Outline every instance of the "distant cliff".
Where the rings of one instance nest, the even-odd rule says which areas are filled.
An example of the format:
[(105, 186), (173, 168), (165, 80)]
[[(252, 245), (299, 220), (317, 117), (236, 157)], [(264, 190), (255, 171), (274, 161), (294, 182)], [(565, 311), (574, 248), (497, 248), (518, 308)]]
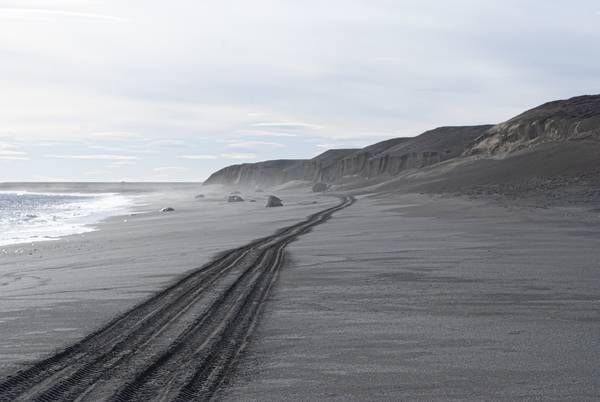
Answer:
[(274, 160), (256, 163), (248, 163), (228, 166), (212, 174), (204, 183), (205, 185), (214, 184), (239, 185), (249, 185), (261, 187), (267, 187), (279, 184), (296, 179), (299, 174), (303, 171), (305, 160)]
[(312, 159), (302, 160), (276, 160), (245, 164), (233, 165), (222, 169), (212, 174), (205, 182), (205, 184), (218, 184), (263, 187), (268, 187), (284, 183), (295, 180), (312, 181), (316, 182), (326, 180), (323, 176), (324, 172), (329, 170), (339, 160), (356, 151), (355, 149), (336, 149), (334, 150), (329, 150)]
[(512, 152), (550, 142), (586, 140), (600, 140), (600, 96), (582, 96), (566, 100), (551, 102), (530, 110), (504, 123), (493, 125), (442, 127), (424, 133), (415, 137), (389, 139), (360, 149), (335, 149), (327, 151), (312, 159), (300, 160), (278, 160), (229, 166), (212, 174), (204, 184), (217, 184), (268, 187), (296, 180), (333, 184), (354, 178), (370, 179), (391, 177), (410, 169), (419, 169), (452, 159), (480, 154), (487, 155)]
[(361, 149), (337, 149), (329, 150), (310, 160), (278, 160), (229, 166), (214, 173), (207, 179), (206, 184), (218, 184), (266, 187), (280, 184), (294, 180), (301, 180), (314, 182), (335, 183), (345, 178), (355, 176), (369, 178), (386, 175), (394, 175), (406, 169), (420, 168), (453, 158), (464, 152), (466, 146), (492, 126), (476, 126), (472, 127), (444, 127), (429, 131), (419, 136), (411, 138), (395, 138), (371, 145)]

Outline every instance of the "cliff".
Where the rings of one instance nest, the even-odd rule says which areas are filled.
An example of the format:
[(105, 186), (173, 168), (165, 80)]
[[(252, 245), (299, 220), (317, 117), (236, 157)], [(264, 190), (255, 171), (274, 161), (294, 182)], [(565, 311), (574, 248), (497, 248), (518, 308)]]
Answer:
[(288, 181), (297, 179), (297, 176), (303, 171), (305, 160), (272, 160), (258, 163), (249, 163), (233, 165), (226, 167), (212, 174), (204, 183), (205, 185), (214, 184), (267, 187), (277, 185)]
[(582, 96), (569, 99), (550, 102), (530, 110), (503, 123), (496, 125), (483, 135), (474, 141), (467, 150), (465, 155), (509, 153), (544, 143), (588, 139), (600, 139), (600, 95), (593, 96)]
[(492, 126), (475, 126), (471, 127), (441, 127), (411, 138), (397, 138), (384, 141), (359, 149), (337, 149), (329, 150), (309, 160), (278, 160), (230, 166), (213, 173), (204, 184), (217, 184), (266, 187), (272, 186), (295, 180), (330, 183), (336, 183), (346, 178), (355, 176), (369, 178), (387, 175), (392, 176), (406, 169), (421, 168), (453, 158), (463, 153), (466, 146)]
[(390, 139), (359, 149), (335, 149), (327, 151), (312, 159), (302, 160), (279, 160), (230, 166), (212, 174), (205, 184), (218, 184), (268, 187), (296, 180), (334, 184), (354, 179), (367, 179), (376, 178), (386, 180), (408, 170), (421, 169), (451, 160), (468, 162), (470, 155), (482, 155), (509, 154), (524, 149), (534, 153), (539, 146), (545, 144), (556, 146), (562, 142), (579, 143), (592, 140), (595, 147), (600, 139), (600, 95), (594, 96), (582, 96), (566, 100), (550, 102), (530, 110), (503, 123), (494, 126), (490, 125), (442, 127), (426, 132), (416, 137)]
[(335, 150), (329, 150), (319, 155), (312, 159), (304, 160), (277, 160), (243, 164), (229, 166), (214, 173), (205, 181), (205, 184), (218, 184), (233, 185), (251, 187), (269, 187), (285, 183), (293, 180), (316, 181), (324, 181), (323, 173), (336, 164), (337, 161), (356, 151), (355, 149), (337, 149)]

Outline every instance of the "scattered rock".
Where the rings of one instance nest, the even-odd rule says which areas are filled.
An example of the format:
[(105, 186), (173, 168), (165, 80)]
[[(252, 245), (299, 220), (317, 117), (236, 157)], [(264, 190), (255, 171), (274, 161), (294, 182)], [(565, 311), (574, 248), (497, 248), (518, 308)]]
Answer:
[(275, 196), (271, 195), (270, 197), (269, 195), (267, 202), (266, 207), (279, 207), (283, 206), (282, 200), (279, 198)]
[(257, 193), (263, 193), (264, 191), (264, 190), (260, 188), (256, 188), (255, 191)]
[(329, 187), (328, 185), (324, 183), (318, 182), (313, 185), (312, 191), (315, 192), (325, 192)]
[(205, 195), (203, 194), (199, 194), (195, 196), (195, 199), (204, 199), (205, 197)]
[(233, 194), (228, 196), (227, 201), (228, 202), (232, 203), (233, 202), (242, 202), (245, 200), (239, 195)]
[(160, 212), (174, 212), (175, 210), (174, 208), (170, 207), (165, 207), (160, 210)]
[(255, 199), (251, 199), (251, 200), (248, 201), (250, 202), (256, 202), (256, 200)]

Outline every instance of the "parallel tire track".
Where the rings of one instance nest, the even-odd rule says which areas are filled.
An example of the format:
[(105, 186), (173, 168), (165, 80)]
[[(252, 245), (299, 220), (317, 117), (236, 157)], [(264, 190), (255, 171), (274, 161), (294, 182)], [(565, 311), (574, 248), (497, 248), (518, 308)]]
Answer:
[(105, 326), (72, 346), (0, 382), (0, 401), (60, 401), (93, 400), (129, 401), (172, 400), (182, 401), (210, 399), (231, 370), (254, 327), (284, 259), (285, 247), (296, 238), (329, 219), (334, 213), (353, 204), (354, 197), (342, 197), (339, 204), (312, 215), (303, 221), (226, 253), (208, 264), (195, 270), (172, 285), (115, 319)]

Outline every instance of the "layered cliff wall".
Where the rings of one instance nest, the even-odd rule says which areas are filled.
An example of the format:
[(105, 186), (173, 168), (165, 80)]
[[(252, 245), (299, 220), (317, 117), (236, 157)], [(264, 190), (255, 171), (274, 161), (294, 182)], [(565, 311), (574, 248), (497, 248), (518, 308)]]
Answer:
[(595, 145), (600, 139), (600, 95), (579, 97), (547, 103), (495, 126), (490, 125), (442, 127), (424, 133), (416, 137), (390, 139), (359, 149), (336, 149), (327, 151), (312, 159), (302, 160), (279, 160), (230, 166), (212, 174), (205, 184), (221, 184), (268, 187), (296, 180), (333, 184), (348, 180), (392, 177), (410, 169), (420, 169), (456, 158), (468, 159), (471, 155), (492, 155), (504, 153), (509, 154), (522, 149), (535, 150), (538, 145), (550, 143), (593, 141)]
[(346, 178), (356, 176), (368, 178), (386, 175), (394, 175), (404, 170), (425, 167), (457, 156), (464, 152), (466, 146), (492, 126), (476, 126), (474, 127), (442, 127), (412, 138), (395, 138), (371, 145), (362, 149), (337, 149), (329, 150), (310, 160), (278, 160), (229, 166), (211, 175), (205, 184), (218, 184), (268, 187), (295, 180), (330, 183), (336, 183)]
[(550, 102), (530, 110), (505, 122), (495, 126), (482, 136), (476, 139), (466, 150), (465, 155), (509, 153), (544, 143), (566, 141), (590, 139), (600, 139), (600, 95), (593, 96), (582, 96), (564, 100)]
[(273, 160), (256, 163), (248, 163), (228, 166), (212, 174), (204, 183), (205, 185), (214, 184), (235, 185), (246, 186), (269, 187), (297, 179), (303, 174), (305, 160)]
[(205, 182), (205, 184), (220, 184), (242, 186), (270, 187), (295, 180), (299, 180), (315, 182), (324, 181), (328, 180), (325, 173), (341, 159), (350, 154), (356, 151), (356, 149), (338, 149), (334, 150), (329, 150), (312, 159), (302, 160), (277, 160), (254, 163), (234, 165), (224, 168), (212, 174)]

